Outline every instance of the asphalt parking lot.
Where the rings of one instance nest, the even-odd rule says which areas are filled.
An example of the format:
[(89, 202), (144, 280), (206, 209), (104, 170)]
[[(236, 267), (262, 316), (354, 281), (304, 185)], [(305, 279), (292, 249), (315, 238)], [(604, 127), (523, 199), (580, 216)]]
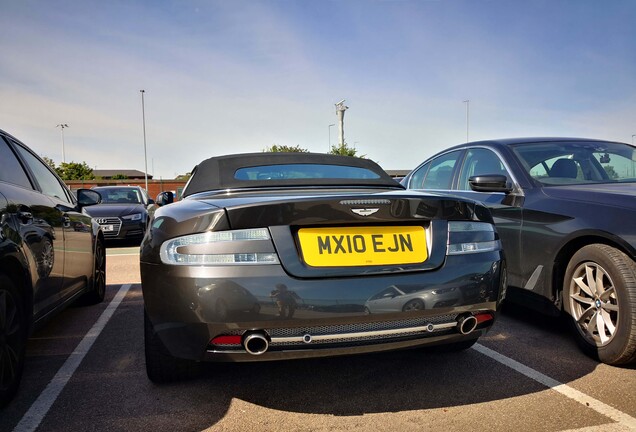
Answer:
[(485, 429), (495, 431), (636, 431), (636, 367), (620, 368), (596, 363), (579, 352), (563, 323), (519, 308), (505, 310), (491, 332), (472, 349), (453, 354), (424, 351), (407, 351), (339, 358), (254, 364), (216, 364), (206, 368), (197, 380), (158, 386), (151, 383), (145, 375), (143, 347), (143, 306), (139, 273), (137, 248), (112, 248), (108, 250), (106, 299), (101, 305), (68, 308), (29, 340), (25, 375), (17, 398), (0, 413), (0, 431), (130, 431), (170, 431), (181, 430), (248, 431), (428, 430), (460, 431)]

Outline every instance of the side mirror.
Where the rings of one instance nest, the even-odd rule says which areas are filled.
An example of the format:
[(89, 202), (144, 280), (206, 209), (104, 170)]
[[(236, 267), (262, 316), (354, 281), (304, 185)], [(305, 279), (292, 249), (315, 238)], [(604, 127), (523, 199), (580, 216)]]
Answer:
[(155, 202), (158, 206), (162, 206), (173, 203), (174, 201), (174, 196), (173, 192), (169, 191), (165, 191), (157, 195)]
[(94, 190), (88, 189), (77, 189), (77, 196), (78, 204), (79, 208), (93, 205), (100, 204), (102, 200), (102, 197), (100, 193)]
[(149, 206), (156, 203), (155, 202), (153, 199), (149, 198), (147, 204)]
[(499, 192), (508, 193), (512, 191), (512, 186), (505, 175), (496, 175), (486, 175), (474, 176), (469, 178), (469, 183), (472, 190), (478, 192)]

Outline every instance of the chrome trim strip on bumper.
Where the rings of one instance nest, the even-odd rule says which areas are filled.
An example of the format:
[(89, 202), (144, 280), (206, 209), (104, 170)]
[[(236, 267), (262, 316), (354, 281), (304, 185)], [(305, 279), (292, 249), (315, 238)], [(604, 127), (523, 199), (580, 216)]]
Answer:
[[(457, 315), (445, 315), (431, 318), (438, 323), (434, 323), (420, 318), (407, 321), (415, 322), (419, 321), (422, 325), (376, 329), (366, 331), (332, 332), (324, 331), (330, 328), (334, 330), (340, 326), (313, 327), (298, 331), (294, 329), (263, 329), (269, 340), (269, 347), (280, 350), (309, 348), (331, 343), (367, 343), (390, 342), (392, 336), (405, 337), (428, 334), (432, 336), (436, 333), (458, 328)], [(205, 350), (211, 354), (248, 354), (243, 345), (230, 345), (220, 344)], [(382, 326), (391, 325), (391, 322), (378, 323), (364, 323), (360, 325), (352, 325), (352, 327), (362, 328), (368, 326)], [(296, 334), (292, 336), (271, 336), (271, 332), (275, 333), (278, 331), (285, 333), (293, 330)], [(244, 331), (234, 331), (233, 334), (238, 335), (244, 334)], [(439, 322), (441, 317), (446, 322)]]
[[(347, 339), (389, 336), (399, 334), (404, 335), (408, 335), (426, 332), (430, 332), (452, 328), (457, 326), (457, 322), (449, 322), (451, 323), (433, 324), (429, 324), (425, 326), (421, 326), (408, 328), (402, 328), (365, 332), (361, 332), (326, 335), (307, 335), (291, 337), (271, 337), (271, 345), (302, 342), (309, 343), (313, 341), (328, 342), (336, 342)], [(307, 336), (311, 336), (308, 342)]]

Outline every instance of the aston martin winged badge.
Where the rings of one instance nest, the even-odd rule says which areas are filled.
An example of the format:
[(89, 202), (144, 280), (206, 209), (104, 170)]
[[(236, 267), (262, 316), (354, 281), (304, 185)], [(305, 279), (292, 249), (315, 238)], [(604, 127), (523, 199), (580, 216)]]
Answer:
[(352, 212), (361, 216), (369, 216), (379, 211), (379, 208), (359, 208), (357, 209), (351, 209)]

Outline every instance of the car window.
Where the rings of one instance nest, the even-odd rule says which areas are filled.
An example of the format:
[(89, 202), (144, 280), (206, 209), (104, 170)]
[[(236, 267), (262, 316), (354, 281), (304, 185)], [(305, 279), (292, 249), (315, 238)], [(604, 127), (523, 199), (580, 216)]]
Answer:
[(397, 291), (392, 287), (383, 290), (371, 297), (369, 300), (377, 300), (391, 296), (393, 296), (397, 295)]
[(513, 150), (529, 173), (534, 179), (546, 185), (622, 182), (634, 182), (636, 178), (636, 149), (626, 144), (607, 142), (549, 142), (531, 145), (523, 144), (512, 146)]
[(443, 155), (431, 161), (430, 167), (419, 188), (424, 189), (438, 189), (447, 190), (451, 188), (453, 170), (459, 157), (461, 156), (462, 151), (455, 151)]
[(234, 174), (234, 179), (247, 181), (254, 180), (303, 179), (320, 179), (324, 178), (333, 179), (378, 179), (379, 175), (366, 168), (335, 165), (305, 164), (281, 164), (277, 165), (267, 165), (239, 168)]
[[(606, 173), (610, 179), (618, 181), (634, 181), (636, 178), (636, 160), (634, 160), (636, 155), (636, 150), (635, 148), (631, 155), (626, 155), (615, 153), (610, 155), (608, 152), (594, 152), (593, 155), (596, 160)], [(596, 164), (592, 163), (592, 167), (596, 166)]]
[(470, 177), (474, 176), (494, 174), (500, 175), (504, 175), (509, 178), (511, 177), (506, 170), (497, 154), (488, 149), (482, 148), (474, 148), (469, 150), (468, 150), (460, 175), (458, 190), (471, 190), (469, 182)]
[(43, 163), (34, 155), (29, 151), (23, 147), (18, 145), (17, 147), (20, 154), (29, 167), (41, 189), (44, 194), (66, 202), (71, 203), (70, 194), (67, 193), (64, 187), (57, 178), (44, 163)]
[(0, 137), (0, 181), (2, 181), (18, 185), (26, 188), (33, 189), (30, 181), (21, 164), (7, 143)]
[(141, 198), (141, 203), (143, 204), (147, 204), (149, 199), (149, 197), (146, 190), (144, 189), (140, 189)]
[(424, 180), (427, 174), (431, 164), (431, 162), (428, 162), (418, 168), (412, 175), (410, 181), (410, 188), (415, 189), (421, 189)]

